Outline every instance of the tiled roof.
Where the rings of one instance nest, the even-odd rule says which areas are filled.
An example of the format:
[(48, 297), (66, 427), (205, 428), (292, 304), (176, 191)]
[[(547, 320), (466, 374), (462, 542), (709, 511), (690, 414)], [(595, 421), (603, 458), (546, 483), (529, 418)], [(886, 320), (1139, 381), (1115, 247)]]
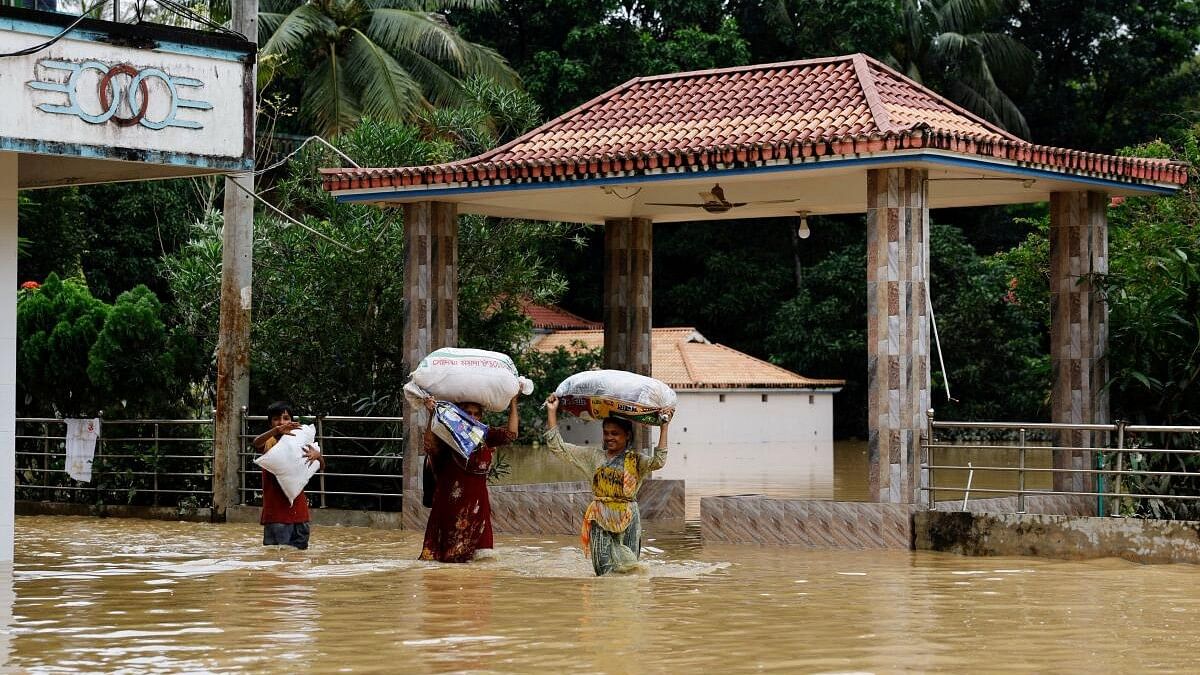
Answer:
[(914, 149), (932, 149), (1013, 161), (1023, 165), (1084, 175), (1179, 184), (1186, 182), (1186, 165), (1165, 160), (1110, 156), (1031, 144), (970, 113), (868, 56), (857, 55), (648, 77), (631, 80), (507, 144), (476, 157), (448, 164), (400, 168), (323, 169), (323, 185), (329, 191), (468, 183), (482, 185), (516, 182), (551, 182), (665, 171), (701, 171)]
[[(675, 389), (809, 388), (841, 387), (846, 383), (842, 380), (820, 380), (805, 377), (722, 345), (711, 343), (692, 327), (676, 328), (656, 328), (652, 330), (652, 375)], [(561, 346), (570, 351), (581, 348), (592, 349), (603, 347), (603, 330), (566, 330), (547, 334), (533, 344), (540, 351), (552, 351)]]
[(534, 329), (545, 330), (565, 330), (598, 329), (603, 327), (601, 323), (585, 319), (555, 305), (548, 306), (536, 303), (525, 298), (522, 302), (522, 310), (531, 320)]

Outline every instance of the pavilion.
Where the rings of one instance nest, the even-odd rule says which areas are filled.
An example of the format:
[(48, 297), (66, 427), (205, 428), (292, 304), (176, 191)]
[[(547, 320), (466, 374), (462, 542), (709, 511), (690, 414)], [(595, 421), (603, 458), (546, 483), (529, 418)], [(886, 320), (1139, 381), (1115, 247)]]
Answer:
[[(920, 440), (930, 402), (929, 296), (929, 209), (1050, 201), (1051, 223), (1053, 422), (1094, 423), (1109, 421), (1106, 381), (1107, 310), (1089, 275), (1107, 271), (1107, 207), (1111, 196), (1170, 194), (1186, 182), (1186, 165), (1165, 160), (1112, 156), (1032, 144), (967, 111), (868, 56), (854, 55), (636, 78), (498, 148), (466, 160), (434, 166), (322, 170), (324, 187), (342, 201), (405, 208), (408, 291), (404, 351), (411, 364), (433, 349), (457, 343), (456, 295), (457, 213), (605, 225), (604, 337), (607, 367), (650, 373), (653, 222), (865, 213), (868, 263), (869, 486), (876, 501), (905, 504), (918, 501)], [(1083, 468), (1084, 453), (1067, 450), (1056, 453), (1056, 466)], [(406, 495), (416, 490), (416, 451), (405, 459)], [(1084, 477), (1063, 477), (1069, 489), (1085, 489)]]

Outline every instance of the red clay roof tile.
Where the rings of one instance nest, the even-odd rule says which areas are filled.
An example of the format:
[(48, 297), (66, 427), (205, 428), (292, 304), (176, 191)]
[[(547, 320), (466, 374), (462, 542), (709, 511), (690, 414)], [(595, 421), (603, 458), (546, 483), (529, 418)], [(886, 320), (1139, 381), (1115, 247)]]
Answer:
[[(643, 171), (652, 166), (724, 168), (733, 164), (748, 165), (778, 157), (793, 158), (927, 148), (1004, 159), (1050, 168), (1127, 179), (1145, 179), (1178, 184), (1186, 183), (1186, 165), (1169, 161), (1094, 155), (1072, 150), (1033, 145), (976, 116), (873, 59), (859, 54), (821, 59), (645, 77), (629, 81), (509, 143), (477, 157), (449, 164), (386, 169), (322, 169), (326, 190), (447, 184), (469, 180), (488, 181), (531, 177), (556, 181), (596, 177), (623, 171)], [(473, 171), (485, 165), (489, 171)]]

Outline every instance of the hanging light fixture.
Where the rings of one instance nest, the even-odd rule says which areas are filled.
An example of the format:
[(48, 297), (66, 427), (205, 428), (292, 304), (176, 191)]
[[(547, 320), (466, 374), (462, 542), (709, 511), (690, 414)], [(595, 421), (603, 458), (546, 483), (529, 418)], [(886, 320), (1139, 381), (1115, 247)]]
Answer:
[(807, 217), (810, 213), (807, 211), (796, 211), (801, 216), (797, 234), (800, 239), (807, 239), (812, 234), (808, 224)]

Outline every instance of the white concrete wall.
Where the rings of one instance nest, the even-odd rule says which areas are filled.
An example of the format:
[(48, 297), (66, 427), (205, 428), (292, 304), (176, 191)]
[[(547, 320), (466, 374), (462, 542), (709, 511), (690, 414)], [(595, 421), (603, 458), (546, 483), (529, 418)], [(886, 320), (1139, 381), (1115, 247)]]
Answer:
[[(746, 494), (823, 499), (833, 499), (832, 392), (781, 391), (777, 390), (726, 392), (723, 401), (720, 391), (680, 391), (676, 415), (670, 427), (669, 455), (665, 467), (654, 474), (656, 478), (685, 480), (687, 519), (698, 520), (700, 498), (708, 496)], [(576, 444), (598, 445), (601, 437), (600, 423), (584, 423), (573, 417), (564, 417), (560, 423), (565, 439)]]
[(14, 522), (16, 353), (17, 232), (17, 154), (0, 152), (0, 563), (12, 562), (13, 556)]
[[(749, 444), (831, 443), (833, 438), (833, 394), (829, 392), (815, 392), (787, 390), (735, 391), (724, 393), (714, 390), (678, 391), (677, 411), (670, 432), (670, 447), (723, 446)], [(599, 423), (587, 423), (572, 417), (564, 417), (561, 427), (565, 439), (571, 443), (599, 445), (601, 433)]]

